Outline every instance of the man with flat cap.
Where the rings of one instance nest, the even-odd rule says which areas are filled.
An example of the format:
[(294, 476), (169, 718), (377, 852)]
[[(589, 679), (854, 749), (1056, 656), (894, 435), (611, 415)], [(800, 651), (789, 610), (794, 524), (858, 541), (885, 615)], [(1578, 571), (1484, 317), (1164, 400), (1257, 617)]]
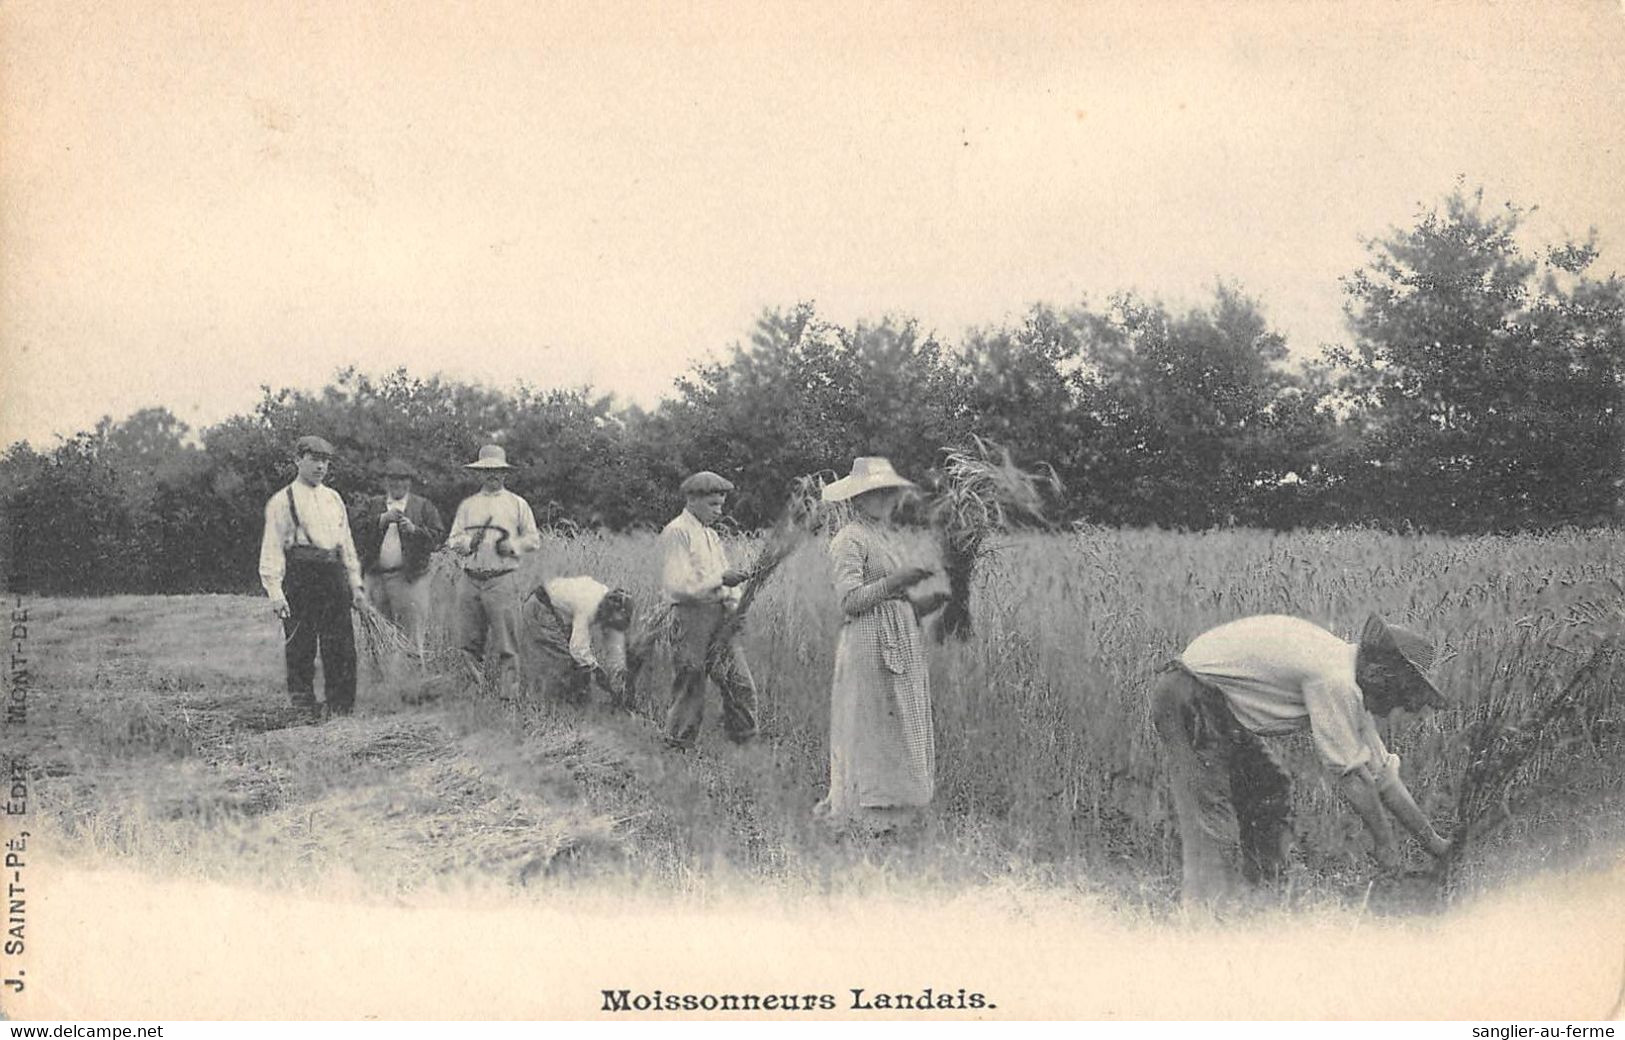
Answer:
[(324, 678), (324, 702), (328, 714), (347, 715), (353, 711), (356, 686), (356, 651), (350, 610), (366, 606), (363, 582), (345, 503), (336, 491), (324, 485), (335, 451), (331, 444), (318, 436), (301, 436), (295, 446), (296, 478), (267, 501), (258, 572), (274, 612), (283, 621), (287, 685), (294, 708), (315, 720), (322, 716), (314, 695), (315, 660), (319, 651)]
[(715, 526), (733, 484), (716, 473), (703, 471), (690, 476), (679, 485), (687, 503), (684, 511), (664, 528), (660, 537), (662, 564), (661, 586), (673, 617), (673, 691), (665, 727), (665, 739), (672, 746), (684, 750), (694, 745), (702, 722), (707, 678), (716, 683), (721, 693), (725, 733), (736, 743), (744, 743), (756, 736), (756, 689), (737, 634), (712, 654), (707, 654), (714, 635), (737, 606), (745, 573), (729, 567)]
[(1373, 716), (1386, 716), (1396, 707), (1412, 712), (1448, 704), (1425, 674), (1434, 661), (1434, 647), (1425, 637), (1372, 614), (1357, 646), (1308, 621), (1278, 614), (1247, 617), (1212, 629), (1194, 639), (1177, 659), (1164, 667), (1153, 694), (1152, 720), (1166, 751), (1182, 847), (1184, 901), (1188, 908), (1229, 901), (1250, 886), (1278, 881), (1284, 869), (1290, 842), (1288, 818), (1291, 781), (1262, 739), (1308, 729), (1318, 754), (1373, 837), (1373, 855), (1385, 873), (1399, 870), (1402, 860), (1389, 814), (1437, 858), (1450, 847), (1419, 808), (1400, 776), (1399, 759), (1385, 748)]
[(446, 545), (462, 558), (463, 568), (457, 591), (456, 608), (461, 649), (477, 674), (484, 676), (487, 655), (496, 655), (500, 695), (510, 699), (518, 694), (521, 599), (516, 573), (522, 556), (539, 548), (542, 541), (529, 503), (503, 486), (511, 468), (500, 445), (483, 445), (476, 460), (464, 467), (481, 478), (481, 490), (462, 501), (453, 519)]
[(420, 651), (427, 617), (428, 571), (431, 553), (445, 539), (445, 525), (434, 503), (411, 490), (416, 473), (411, 465), (398, 457), (389, 459), (383, 471), (385, 494), (370, 497), (355, 517), (354, 532), (369, 602), (386, 618), (400, 627)]

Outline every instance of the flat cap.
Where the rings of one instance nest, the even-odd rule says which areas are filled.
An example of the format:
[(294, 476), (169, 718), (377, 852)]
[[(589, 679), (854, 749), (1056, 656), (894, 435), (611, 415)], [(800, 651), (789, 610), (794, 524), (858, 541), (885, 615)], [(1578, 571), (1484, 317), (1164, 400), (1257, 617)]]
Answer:
[(706, 495), (717, 493), (727, 493), (734, 490), (734, 485), (725, 478), (711, 471), (700, 471), (689, 476), (680, 484), (680, 491), (686, 496)]
[(312, 435), (306, 435), (298, 438), (295, 445), (295, 455), (311, 454), (332, 457), (338, 453), (330, 442), (318, 436)]

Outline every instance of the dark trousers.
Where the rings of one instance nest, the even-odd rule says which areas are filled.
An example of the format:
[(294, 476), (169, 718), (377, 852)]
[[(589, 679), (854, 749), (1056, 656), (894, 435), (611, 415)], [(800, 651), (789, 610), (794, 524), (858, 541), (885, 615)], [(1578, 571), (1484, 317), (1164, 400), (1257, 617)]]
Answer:
[(561, 700), (574, 706), (588, 703), (594, 673), (592, 668), (580, 665), (570, 654), (571, 625), (553, 606), (539, 586), (533, 596), (525, 598), (521, 610), (521, 627), (522, 669), (526, 677), (526, 685), (536, 690), (541, 696)]
[(1271, 749), (1237, 721), (1220, 690), (1201, 681), (1176, 663), (1163, 672), (1156, 687), (1152, 707), (1154, 727), (1166, 751), (1182, 850), (1182, 897), (1187, 907), (1226, 901), (1240, 895), (1246, 886), (1271, 883), (1279, 880), (1285, 868), (1289, 839), (1290, 780)]
[(283, 588), (291, 612), (284, 620), (287, 686), (295, 707), (314, 708), (314, 662), (319, 648), (324, 676), (324, 697), (330, 711), (345, 715), (353, 710), (356, 690), (356, 648), (351, 616), (351, 597), (342, 564), (310, 563), (289, 560)]
[(724, 608), (719, 604), (684, 604), (674, 606), (673, 658), (674, 674), (672, 701), (666, 717), (665, 735), (668, 743), (678, 747), (691, 747), (697, 738), (703, 719), (707, 678), (716, 683), (721, 694), (725, 733), (736, 742), (745, 742), (757, 734), (755, 685), (738, 638), (729, 640), (714, 654), (706, 654), (713, 634), (724, 619)]

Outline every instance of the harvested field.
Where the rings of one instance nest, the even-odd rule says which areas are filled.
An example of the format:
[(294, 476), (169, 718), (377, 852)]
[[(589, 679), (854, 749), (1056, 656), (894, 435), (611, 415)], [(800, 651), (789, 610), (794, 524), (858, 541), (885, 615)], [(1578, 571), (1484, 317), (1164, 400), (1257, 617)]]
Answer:
[[(701, 896), (742, 881), (793, 891), (889, 892), (920, 884), (971, 886), (1013, 880), (1091, 896), (1134, 916), (1170, 912), (1178, 849), (1143, 699), (1154, 668), (1203, 627), (1250, 612), (1295, 612), (1351, 634), (1371, 608), (1423, 628), (1447, 647), (1439, 682), (1458, 706), (1429, 717), (1394, 716), (1385, 733), (1423, 807), (1446, 832), (1456, 826), (1474, 725), (1516, 718), (1571, 682), (1588, 660), (1583, 712), (1502, 786), (1502, 813), (1452, 868), (1450, 892), (1371, 889), (1362, 827), (1323, 779), (1306, 741), (1289, 742), (1298, 845), (1289, 905), (1403, 912), (1468, 898), (1528, 873), (1612, 863), (1620, 851), (1625, 724), (1619, 656), (1621, 538), (1594, 534), (1485, 539), (1403, 538), (1362, 531), (1274, 536), (1241, 531), (1186, 535), (1085, 530), (1004, 540), (977, 568), (973, 638), (931, 650), (939, 756), (938, 814), (927, 834), (893, 845), (834, 842), (808, 816), (826, 781), (827, 686), (836, 621), (821, 538), (807, 541), (758, 591), (745, 639), (761, 692), (764, 742), (742, 753), (721, 739), (713, 720), (694, 754), (673, 755), (657, 739), (670, 670), (660, 658), (644, 674), (633, 714), (554, 704), (539, 677), (520, 704), (503, 704), (457, 677), (396, 656), (377, 669), (364, 660), (359, 713), (314, 727), (295, 724), (281, 691), (279, 631), (258, 598), (218, 596), (37, 601), (28, 604), (36, 669), (25, 736), (40, 840), (61, 860), (120, 863), (160, 873), (302, 890), (339, 875), (380, 896), (494, 885), (530, 890), (603, 886)], [(652, 537), (550, 536), (522, 587), (551, 574), (590, 573), (651, 599)], [(919, 558), (933, 560), (932, 538), (920, 534)]]

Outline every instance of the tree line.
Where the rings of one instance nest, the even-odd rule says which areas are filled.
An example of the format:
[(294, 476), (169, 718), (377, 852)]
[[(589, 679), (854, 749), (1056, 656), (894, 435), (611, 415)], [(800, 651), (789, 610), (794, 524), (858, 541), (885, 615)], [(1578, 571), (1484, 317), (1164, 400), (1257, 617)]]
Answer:
[(1020, 464), (1052, 467), (1062, 486), (1048, 510), (1052, 521), (1194, 529), (1233, 524), (1272, 528), (1363, 524), (1447, 532), (1517, 531), (1613, 521), (1625, 446), (1625, 281), (1593, 274), (1595, 241), (1567, 242), (1529, 253), (1517, 233), (1526, 211), (1459, 188), (1440, 205), (1421, 212), (1413, 225), (1367, 243), (1366, 263), (1343, 280), (1349, 340), (1297, 364), (1255, 299), (1222, 282), (1202, 305), (1180, 309), (1131, 293), (1098, 304), (1034, 305), (1016, 324), (973, 330), (953, 344), (900, 317), (846, 327), (823, 319), (811, 303), (770, 311), (720, 360), (695, 366), (655, 408), (621, 407), (591, 388), (491, 388), (397, 370), (379, 377), (344, 369), (320, 392), (266, 388), (255, 409), (193, 434), (165, 408), (148, 408), (43, 449), (19, 442), (0, 457), (0, 500), (7, 519), (2, 561), (11, 589), (52, 593), (231, 591), (253, 588), (264, 501), (291, 478), (290, 445), (305, 431), (324, 435), (341, 453), (329, 482), (347, 497), (378, 491), (384, 461), (402, 455), (420, 469), (419, 489), (447, 511), (475, 485), (460, 467), (494, 439), (517, 467), (508, 486), (531, 501), (543, 524), (618, 529), (660, 526), (678, 507), (675, 484), (695, 468), (716, 469), (738, 485), (729, 511), (744, 528), (770, 524), (795, 476), (847, 466), (854, 455), (888, 454), (905, 473), (930, 474), (944, 448), (980, 436), (1007, 446)]

